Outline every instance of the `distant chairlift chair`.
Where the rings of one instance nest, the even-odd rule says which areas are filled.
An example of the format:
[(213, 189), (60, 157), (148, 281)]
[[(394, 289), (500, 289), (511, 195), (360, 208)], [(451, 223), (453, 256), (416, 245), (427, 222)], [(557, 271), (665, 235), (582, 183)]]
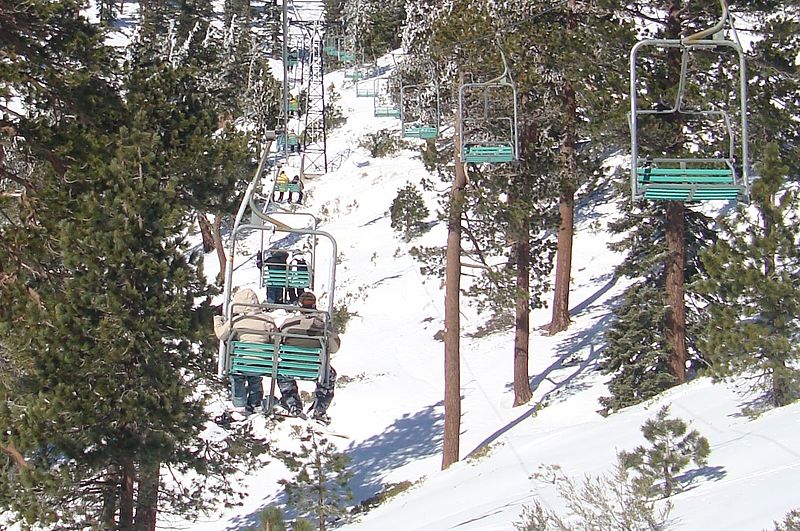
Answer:
[(426, 85), (405, 85), (401, 87), (401, 100), (400, 104), (401, 114), (401, 136), (405, 138), (433, 139), (438, 137), (440, 126), (440, 106), (438, 86), (433, 83)]

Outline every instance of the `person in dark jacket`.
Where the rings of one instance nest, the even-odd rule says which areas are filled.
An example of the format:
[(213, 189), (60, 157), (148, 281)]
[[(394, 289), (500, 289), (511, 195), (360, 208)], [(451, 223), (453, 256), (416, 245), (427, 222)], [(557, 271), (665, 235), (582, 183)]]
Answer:
[(298, 190), (296, 199), (292, 201), (292, 192), (289, 192), (289, 196), (288, 199), (289, 203), (300, 204), (302, 203), (304, 195), (303, 188), (303, 184), (301, 179), (299, 175), (296, 175), (292, 178), (291, 183), (297, 185), (297, 190)]
[[(307, 273), (309, 270), (307, 262), (301, 255), (297, 254), (291, 261), (289, 265), (290, 270)], [(288, 304), (299, 304), (299, 297), (304, 292), (304, 288), (288, 288), (287, 290)]]
[[(265, 265), (269, 271), (280, 272), (285, 273), (280, 277), (285, 278), (288, 266), (287, 262), (289, 255), (287, 251), (277, 250), (270, 253), (270, 255), (263, 261), (261, 251), (256, 256), (256, 264), (258, 268), (263, 270)], [(268, 276), (266, 291), (266, 303), (271, 304), (285, 304), (286, 300), (286, 290), (285, 286), (273, 285)]]
[[(312, 418), (327, 424), (330, 420), (327, 411), (333, 399), (337, 373), (329, 363), (328, 368), (328, 378), (325, 384), (318, 382), (316, 387)], [(320, 315), (308, 312), (304, 312), (297, 316), (288, 318), (280, 327), (281, 331), (289, 333), (297, 333), (302, 330), (304, 334), (311, 337), (323, 335), (325, 322)], [(280, 404), (293, 416), (298, 416), (302, 414), (302, 401), (299, 394), (296, 380), (288, 377), (279, 376), (276, 381), (281, 394)], [(311, 291), (305, 291), (300, 295), (299, 300), (300, 307), (306, 310), (316, 310), (316, 297)], [(337, 333), (329, 329), (328, 334), (327, 350), (329, 356), (338, 351), (341, 341)], [(286, 343), (301, 346), (314, 346), (319, 344), (316, 339), (294, 338), (285, 338)]]

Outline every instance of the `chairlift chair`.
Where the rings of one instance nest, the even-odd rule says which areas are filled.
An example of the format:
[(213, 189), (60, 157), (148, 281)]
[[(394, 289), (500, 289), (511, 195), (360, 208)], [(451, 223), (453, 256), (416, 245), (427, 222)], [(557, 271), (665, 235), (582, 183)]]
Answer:
[(413, 138), (430, 139), (438, 137), (440, 126), (440, 103), (438, 87), (435, 83), (427, 84), (405, 85), (401, 87), (400, 95), (401, 123), (401, 136), (405, 138)]
[(506, 163), (518, 160), (518, 113), (517, 92), (502, 50), (501, 55), (504, 65), (504, 71), (501, 76), (486, 82), (464, 82), (459, 89), (460, 134), (462, 144), (461, 155), (463, 163)]
[[(337, 251), (336, 241), (331, 235), (316, 228), (316, 224), (311, 228), (295, 228), (262, 210), (257, 203), (258, 199), (257, 188), (267, 167), (272, 140), (277, 136), (273, 133), (264, 150), (254, 177), (248, 186), (235, 218), (225, 271), (223, 312), (225, 321), (234, 322), (232, 296), (234, 284), (234, 272), (240, 267), (236, 263), (240, 256), (237, 252), (237, 244), (255, 230), (271, 234), (279, 232), (312, 238), (312, 253), (308, 276), (293, 275), (289, 267), (283, 280), (284, 284), (290, 284), (293, 278), (304, 287), (313, 287), (317, 260), (316, 240), (321, 238), (329, 241), (327, 292), (328, 298), (326, 308), (321, 310), (302, 310), (297, 307), (273, 304), (262, 304), (258, 307), (266, 310), (278, 308), (301, 312), (313, 312), (321, 317), (326, 325), (321, 336), (296, 334), (277, 331), (272, 334), (272, 342), (240, 341), (236, 330), (219, 346), (218, 375), (223, 376), (237, 374), (252, 376), (268, 376), (271, 380), (271, 391), (266, 405), (267, 413), (272, 406), (276, 380), (281, 376), (327, 384), (329, 363), (328, 342), (335, 290), (335, 274)], [(299, 347), (291, 345), (289, 339), (303, 339), (309, 346)], [(245, 213), (249, 210), (251, 214), (251, 223), (244, 222)], [(308, 216), (315, 220), (310, 214), (296, 213), (297, 216)], [(273, 282), (271, 277), (265, 282)]]
[(356, 87), (356, 97), (376, 97), (376, 85), (375, 80), (367, 79), (362, 79), (357, 82)]
[(335, 58), (339, 61), (344, 62), (351, 62), (355, 60), (355, 54), (347, 45), (348, 40), (346, 37), (338, 35), (335, 35), (325, 38), (325, 43), (323, 47), (323, 53)]
[(400, 118), (401, 110), (393, 101), (390, 93), (389, 78), (379, 78), (375, 80), (375, 96), (373, 101), (374, 117), (383, 117)]
[[(729, 20), (728, 7), (725, 0), (720, 0), (723, 15), (714, 27), (680, 39), (646, 39), (635, 44), (630, 53), (630, 80), (631, 110), (629, 114), (631, 137), (631, 189), (633, 199), (684, 201), (735, 200), (747, 201), (749, 197), (750, 175), (747, 116), (747, 85), (744, 54), (739, 43), (724, 38), (722, 31)], [(723, 56), (725, 51), (734, 52), (737, 64), (735, 82), (738, 87), (738, 100), (725, 107), (719, 101), (692, 108), (686, 103), (690, 60), (705, 52)], [(649, 47), (658, 51), (676, 49), (680, 52), (681, 64), (675, 99), (668, 108), (662, 104), (640, 109), (639, 100), (650, 96), (651, 88), (640, 86), (637, 67), (640, 51)], [(682, 135), (693, 137), (697, 156), (659, 152), (641, 144), (641, 121), (651, 118), (662, 120), (678, 117)], [(738, 135), (734, 125), (736, 113), (740, 121)], [(707, 146), (713, 140), (719, 147)], [(713, 92), (705, 90), (702, 98)]]

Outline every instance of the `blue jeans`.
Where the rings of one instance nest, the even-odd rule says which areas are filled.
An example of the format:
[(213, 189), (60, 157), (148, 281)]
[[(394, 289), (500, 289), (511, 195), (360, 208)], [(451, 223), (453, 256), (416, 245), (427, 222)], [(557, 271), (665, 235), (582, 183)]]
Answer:
[(268, 287), (266, 291), (266, 302), (269, 304), (284, 304), (283, 296), (284, 288), (280, 287)]
[(260, 407), (263, 396), (262, 376), (248, 376), (235, 374), (237, 375), (231, 375), (231, 383), (232, 401), (234, 407), (241, 407), (250, 406), (254, 409)]

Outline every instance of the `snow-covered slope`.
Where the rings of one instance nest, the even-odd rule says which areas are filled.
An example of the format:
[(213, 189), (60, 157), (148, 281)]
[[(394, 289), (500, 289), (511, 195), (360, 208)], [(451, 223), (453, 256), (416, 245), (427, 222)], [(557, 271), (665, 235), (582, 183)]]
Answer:
[[(568, 331), (548, 338), (537, 328), (548, 321), (549, 310), (536, 311), (532, 317), (530, 372), (534, 398), (527, 406), (512, 408), (513, 335), (510, 331), (479, 338), (468, 336), (483, 322), (480, 314), (463, 304), (461, 457), (488, 444), (491, 450), (477, 459), (466, 459), (440, 472), (443, 411), (443, 344), (434, 337), (443, 327), (443, 290), (439, 280), (422, 277), (404, 242), (391, 230), (388, 209), (398, 190), (408, 182), (418, 182), (426, 172), (414, 148), (388, 158), (372, 159), (358, 144), (364, 134), (386, 128), (399, 129), (397, 120), (372, 117), (372, 99), (355, 97), (355, 88), (338, 73), (325, 80), (335, 84), (348, 123), (330, 134), (330, 159), (342, 154), (339, 169), (308, 183), (307, 210), (323, 218), (322, 229), (337, 237), (340, 255), (336, 292), (352, 316), (333, 362), (342, 380), (331, 408), (332, 430), (349, 436), (335, 441), (352, 459), (352, 488), (357, 502), (380, 491), (383, 484), (409, 480), (417, 484), (389, 502), (343, 527), (349, 530), (508, 530), (535, 496), (556, 511), (564, 508), (553, 487), (528, 479), (541, 465), (556, 464), (572, 477), (610, 473), (618, 452), (645, 443), (639, 427), (664, 404), (711, 441), (712, 451), (707, 467), (698, 472), (690, 489), (673, 497), (672, 526), (684, 530), (749, 530), (767, 528), (800, 503), (800, 403), (751, 419), (740, 414), (746, 399), (729, 386), (702, 379), (673, 390), (654, 400), (606, 418), (598, 414), (597, 398), (606, 394), (603, 377), (596, 368), (611, 307), (624, 288), (624, 281), (615, 282), (610, 271), (622, 258), (607, 249), (606, 223), (617, 213), (615, 201), (591, 200), (579, 205), (571, 295), (573, 324)], [(183, 527), (198, 530), (235, 530), (256, 524), (256, 511), (272, 503), (285, 503), (277, 480), (288, 475), (281, 465), (272, 464), (242, 481), (251, 494), (243, 506), (200, 522), (176, 522)], [(440, 224), (412, 244), (444, 244), (446, 230)], [(285, 430), (270, 434), (263, 419), (256, 419), (253, 427), (283, 444), (292, 444)], [(256, 284), (257, 270), (251, 261), (236, 275), (242, 281)], [(214, 258), (206, 261), (211, 278)], [(215, 408), (225, 407), (222, 396)]]

